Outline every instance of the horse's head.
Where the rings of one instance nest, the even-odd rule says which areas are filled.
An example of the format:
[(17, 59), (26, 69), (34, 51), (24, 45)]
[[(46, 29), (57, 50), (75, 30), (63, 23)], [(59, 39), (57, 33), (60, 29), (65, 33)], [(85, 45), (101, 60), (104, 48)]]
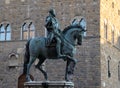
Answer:
[(82, 39), (86, 34), (86, 21), (83, 17), (80, 21), (74, 20), (74, 22), (69, 26), (64, 29), (63, 32), (62, 32), (66, 40), (70, 42), (68, 43), (72, 43), (70, 44), (75, 45), (76, 44), (76, 40), (78, 45), (81, 45), (82, 43)]
[(80, 26), (80, 29), (78, 33), (77, 34), (77, 43), (78, 45), (82, 45), (82, 38), (86, 36), (86, 30), (87, 32), (86, 27), (86, 20), (83, 18), (79, 21), (78, 26)]

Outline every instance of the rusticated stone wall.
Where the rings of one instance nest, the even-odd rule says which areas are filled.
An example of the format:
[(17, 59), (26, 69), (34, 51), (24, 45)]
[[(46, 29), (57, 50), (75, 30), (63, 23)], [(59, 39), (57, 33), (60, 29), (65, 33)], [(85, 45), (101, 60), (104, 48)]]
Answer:
[(120, 8), (119, 6), (120, 2), (117, 0), (101, 0), (100, 5), (100, 10), (101, 8), (100, 12), (101, 16), (100, 17), (100, 27), (101, 43), (101, 88), (119, 88), (120, 86), (120, 38), (119, 40), (120, 36), (120, 27), (119, 23), (120, 17)]
[[(74, 56), (79, 59), (75, 69), (74, 78), (73, 82), (75, 83), (75, 88), (100, 88), (101, 83), (100, 74), (101, 76), (100, 69), (100, 37), (99, 30), (100, 24), (99, 26), (100, 18), (99, 20), (100, 14), (100, 9), (99, 4), (100, 6), (100, 1), (98, 0), (0, 0), (0, 23), (2, 23), (9, 22), (12, 30), (11, 41), (1, 41), (0, 44), (0, 87), (3, 88), (17, 88), (18, 77), (19, 77), (22, 72), (23, 57), (24, 51), (24, 46), (26, 41), (21, 40), (21, 27), (25, 20), (30, 20), (34, 23), (35, 27), (35, 36), (44, 36), (44, 30), (45, 18), (48, 14), (48, 10), (51, 8), (55, 8), (57, 15), (58, 21), (59, 19), (61, 29), (63, 29), (70, 24), (71, 19), (77, 16), (82, 16), (86, 18), (87, 22), (87, 36), (83, 41), (83, 45), (81, 46), (76, 46), (77, 50), (77, 54)], [(64, 80), (65, 68), (66, 64), (67, 63), (62, 60), (47, 60), (46, 63), (46, 69), (48, 73), (49, 79), (50, 80)], [(43, 80), (43, 77), (41, 73), (36, 69), (34, 69), (34, 63), (30, 73), (33, 75), (35, 80)], [(12, 53), (16, 55), (17, 53), (19, 57), (17, 57), (16, 63), (19, 62), (16, 66), (9, 66), (9, 60), (10, 60), (9, 56)]]

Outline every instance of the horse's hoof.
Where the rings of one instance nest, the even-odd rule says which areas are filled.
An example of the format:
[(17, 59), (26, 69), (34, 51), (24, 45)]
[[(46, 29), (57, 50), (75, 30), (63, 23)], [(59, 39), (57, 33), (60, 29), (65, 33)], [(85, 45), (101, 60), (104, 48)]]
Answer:
[(26, 82), (31, 82), (33, 81), (29, 78), (26, 78)]

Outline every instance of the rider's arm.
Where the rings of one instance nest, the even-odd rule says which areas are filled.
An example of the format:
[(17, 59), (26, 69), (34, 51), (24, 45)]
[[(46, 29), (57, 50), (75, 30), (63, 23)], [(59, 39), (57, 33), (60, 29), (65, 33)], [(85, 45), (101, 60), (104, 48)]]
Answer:
[(46, 17), (45, 23), (45, 27), (50, 26), (49, 24), (51, 20), (52, 19), (48, 16), (49, 17)]

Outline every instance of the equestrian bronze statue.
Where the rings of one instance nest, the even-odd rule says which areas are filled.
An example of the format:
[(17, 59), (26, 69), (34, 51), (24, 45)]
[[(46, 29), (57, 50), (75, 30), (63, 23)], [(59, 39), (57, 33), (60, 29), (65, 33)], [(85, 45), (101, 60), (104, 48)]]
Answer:
[(66, 67), (65, 80), (67, 81), (71, 81), (71, 77), (69, 76), (73, 75), (75, 65), (76, 65), (77, 60), (75, 57), (74, 59), (75, 49), (76, 51), (75, 46), (77, 45), (81, 45), (82, 43), (82, 38), (83, 38), (86, 31), (86, 20), (83, 18), (82, 17), (80, 21), (75, 20), (67, 27), (62, 31), (60, 30), (58, 22), (56, 18), (55, 17), (55, 12), (54, 10), (50, 10), (49, 12), (49, 16), (46, 18), (46, 22), (45, 26), (48, 32), (48, 34), (47, 38), (45, 37), (36, 37), (28, 40), (26, 44), (26, 50), (24, 58), (24, 66), (23, 73), (26, 74), (26, 79), (27, 81), (31, 81), (30, 75), (29, 74), (30, 68), (33, 63), (36, 59), (39, 59), (39, 61), (36, 66), (36, 68), (40, 70), (43, 74), (45, 79), (47, 80), (48, 78), (46, 71), (43, 69), (42, 64), (46, 59), (62, 59), (68, 63), (66, 63)]

